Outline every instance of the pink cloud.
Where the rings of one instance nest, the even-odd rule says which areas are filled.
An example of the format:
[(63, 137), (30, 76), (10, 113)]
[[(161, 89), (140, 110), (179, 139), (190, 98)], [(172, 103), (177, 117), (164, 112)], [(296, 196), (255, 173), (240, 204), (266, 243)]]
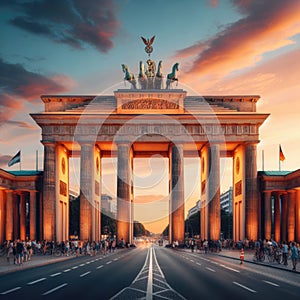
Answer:
[(252, 66), (258, 63), (262, 58), (263, 54), (273, 51), (293, 43), (292, 37), (300, 32), (300, 1), (290, 1), (288, 5), (279, 0), (260, 2), (236, 1), (240, 11), (247, 15), (243, 18), (227, 27), (224, 31), (206, 41), (201, 41), (196, 44), (181, 50), (176, 54), (176, 59), (184, 58), (189, 60), (191, 66), (180, 76), (185, 80), (192, 80), (207, 76), (222, 77), (226, 76), (232, 72)]
[[(0, 57), (0, 75), (2, 87), (2, 94), (0, 97), (0, 126), (9, 120), (11, 120), (16, 114), (24, 109), (24, 103), (29, 102), (34, 102), (39, 99), (41, 94), (52, 94), (66, 92), (75, 85), (74, 81), (70, 77), (60, 74), (50, 77), (29, 71), (19, 64), (13, 64), (3, 61)], [(21, 127), (25, 126), (24, 122), (19, 124), (16, 120), (13, 124)], [(26, 128), (31, 128), (29, 124)]]
[(7, 166), (7, 164), (12, 157), (13, 156), (7, 155), (1, 155), (1, 152), (0, 154), (0, 168), (8, 167)]
[(210, 0), (210, 4), (213, 8), (214, 7), (218, 6), (218, 0)]

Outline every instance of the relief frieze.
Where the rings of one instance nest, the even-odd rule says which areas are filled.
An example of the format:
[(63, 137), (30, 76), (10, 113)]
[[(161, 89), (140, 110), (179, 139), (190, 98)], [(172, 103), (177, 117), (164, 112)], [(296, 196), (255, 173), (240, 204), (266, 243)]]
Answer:
[(175, 102), (171, 102), (163, 99), (139, 99), (137, 100), (129, 101), (125, 103), (122, 104), (122, 109), (135, 110), (147, 110), (168, 109), (179, 109), (179, 104)]

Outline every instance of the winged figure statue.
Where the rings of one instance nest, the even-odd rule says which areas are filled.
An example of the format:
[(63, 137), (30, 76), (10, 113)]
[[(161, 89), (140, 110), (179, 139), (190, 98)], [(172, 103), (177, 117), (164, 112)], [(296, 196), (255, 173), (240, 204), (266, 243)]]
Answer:
[(145, 52), (148, 53), (149, 57), (150, 55), (150, 54), (153, 50), (152, 44), (153, 44), (155, 37), (154, 35), (150, 40), (149, 38), (147, 39), (143, 37), (141, 37), (141, 38), (146, 46), (145, 48)]

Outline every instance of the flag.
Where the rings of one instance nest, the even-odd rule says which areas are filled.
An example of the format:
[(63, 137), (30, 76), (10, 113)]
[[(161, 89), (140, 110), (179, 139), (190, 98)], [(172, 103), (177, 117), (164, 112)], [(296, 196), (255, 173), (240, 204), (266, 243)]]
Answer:
[(21, 155), (21, 151), (19, 151), (8, 163), (8, 165), (9, 167), (19, 162), (20, 162)]
[(285, 159), (285, 157), (281, 148), (281, 145), (279, 145), (279, 157), (280, 161), (284, 161)]

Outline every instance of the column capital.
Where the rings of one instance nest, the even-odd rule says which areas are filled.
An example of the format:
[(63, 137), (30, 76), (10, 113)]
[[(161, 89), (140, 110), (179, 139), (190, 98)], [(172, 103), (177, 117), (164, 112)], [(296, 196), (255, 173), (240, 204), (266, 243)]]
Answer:
[(78, 145), (79, 143), (80, 147), (87, 146), (92, 146), (92, 147), (96, 146), (95, 142), (93, 141), (78, 141)]
[(249, 146), (254, 145), (252, 146), (257, 146), (257, 144), (261, 141), (257, 140), (255, 141), (248, 141), (244, 142), (245, 147), (246, 146)]
[(122, 146), (125, 147), (131, 148), (132, 144), (131, 141), (117, 141), (115, 142), (118, 147)]
[(52, 147), (50, 146), (55, 147), (56, 146), (56, 142), (55, 141), (51, 141), (43, 140), (40, 142), (45, 146), (47, 146)]

